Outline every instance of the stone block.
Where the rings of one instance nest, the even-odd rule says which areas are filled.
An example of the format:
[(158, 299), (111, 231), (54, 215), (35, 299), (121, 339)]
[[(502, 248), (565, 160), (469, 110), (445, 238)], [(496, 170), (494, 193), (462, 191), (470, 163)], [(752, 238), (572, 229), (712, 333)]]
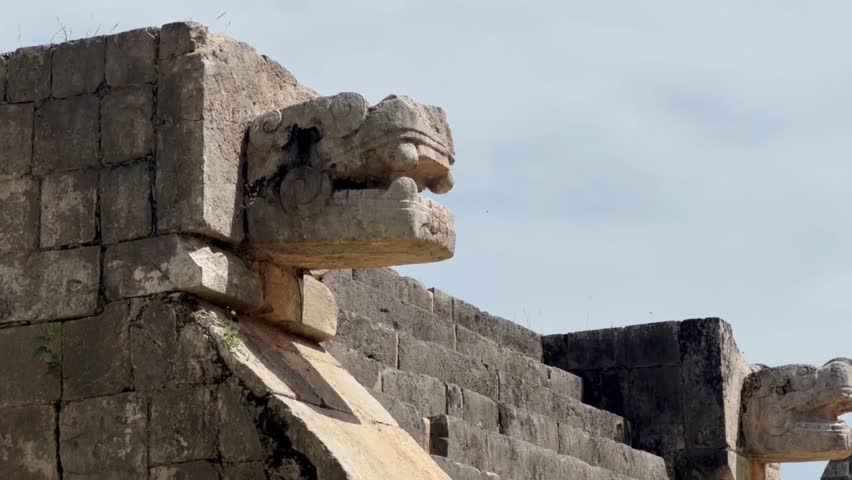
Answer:
[(360, 384), (369, 389), (381, 389), (380, 372), (388, 366), (369, 358), (343, 344), (336, 341), (331, 341), (324, 344), (327, 351), (335, 357), (341, 364)]
[(153, 225), (153, 206), (151, 200), (151, 186), (150, 171), (148, 162), (140, 162), (135, 164), (118, 166), (111, 168), (103, 169), (100, 174), (100, 221), (102, 240), (105, 245), (145, 237), (151, 234)]
[(215, 387), (200, 386), (162, 390), (151, 396), (149, 435), (149, 460), (151, 464), (164, 464), (188, 462), (193, 460), (212, 459), (217, 457), (218, 421)]
[[(196, 233), (236, 243), (244, 237), (242, 217), (243, 201), (240, 160), (246, 130), (250, 122), (260, 114), (296, 103), (316, 94), (298, 85), (288, 72), (245, 45), (222, 36), (206, 36), (203, 27), (187, 24), (165, 25), (160, 34), (160, 57), (158, 73), (158, 118), (162, 123), (157, 132), (158, 173), (157, 182), (158, 227), (161, 232)], [(183, 56), (190, 48), (195, 53)]]
[(496, 374), (488, 370), (485, 366), (471, 358), (436, 344), (419, 341), (407, 335), (400, 335), (399, 352), (399, 369), (423, 374), (467, 388), (490, 398), (496, 400), (498, 395), (498, 386)]
[(335, 336), (337, 328), (339, 310), (333, 294), (330, 289), (312, 276), (304, 275), (302, 279), (302, 304), (301, 321), (296, 325), (291, 326), (292, 330), (300, 335), (320, 342), (328, 340)]
[(370, 268), (366, 269), (352, 269), (352, 279), (368, 285), (389, 295), (398, 296), (401, 279), (398, 273), (391, 268)]
[(375, 397), (397, 422), (419, 445), (425, 446), (425, 428), (423, 416), (413, 405), (402, 401), (390, 395), (376, 391), (369, 392)]
[(592, 437), (581, 429), (561, 423), (558, 426), (558, 441), (559, 445), (557, 450), (560, 454), (569, 455), (585, 462), (591, 465), (596, 465), (600, 463), (601, 459), (601, 451)]
[(99, 247), (87, 247), (67, 250), (0, 256), (0, 323), (20, 321), (46, 321), (80, 317), (93, 314), (98, 305), (98, 295), (100, 275)]
[(493, 473), (489, 472), (484, 472), (468, 465), (461, 464), (441, 456), (433, 455), (432, 458), (439, 466), (447, 474), (454, 480), (499, 480), (500, 477)]
[(98, 165), (99, 133), (99, 99), (92, 94), (65, 99), (54, 99), (44, 102), (35, 110), (35, 125), (33, 155), (33, 174), (44, 175), (53, 172), (79, 169)]
[(499, 415), (497, 403), (489, 398), (468, 389), (463, 388), (453, 384), (447, 384), (447, 414), (453, 416), (460, 418), (472, 425), (490, 431), (499, 431)]
[(634, 425), (641, 426), (652, 424), (683, 424), (683, 399), (684, 395), (681, 377), (681, 369), (678, 365), (673, 367), (654, 367), (634, 369), (630, 371), (629, 390), (630, 411), (628, 418)]
[(333, 287), (338, 304), (341, 309), (367, 316), (373, 320), (387, 325), (397, 330), (408, 333), (418, 339), (439, 344), (450, 349), (454, 348), (455, 336), (453, 324), (440, 320), (429, 312), (413, 305), (406, 304), (397, 298), (360, 282), (351, 282)]
[(414, 406), (423, 416), (433, 416), (447, 413), (447, 401), (446, 384), (432, 377), (394, 369), (385, 369), (381, 373), (382, 392)]
[(148, 86), (113, 89), (102, 99), (101, 141), (104, 163), (117, 163), (149, 156), (153, 153), (155, 144), (153, 123), (154, 105), (153, 90)]
[(160, 466), (151, 468), (149, 480), (207, 480), (220, 478), (217, 466), (213, 463), (205, 461), (197, 461), (193, 462), (189, 462), (176, 465)]
[(0, 253), (9, 252), (31, 251), (36, 249), (38, 244), (39, 196), (39, 187), (37, 181), (29, 176), (24, 178), (9, 180), (0, 180), (0, 203), (4, 208), (0, 210)]
[(192, 22), (177, 22), (163, 25), (160, 35), (160, 54), (161, 58), (166, 58), (185, 54), (193, 51), (197, 48), (205, 43), (208, 35), (207, 27), (198, 23)]
[(583, 382), (583, 401), (588, 404), (623, 416), (627, 415), (629, 389), (628, 370), (623, 368), (615, 368), (604, 370), (584, 370), (578, 372)]
[(93, 37), (62, 43), (55, 47), (52, 57), (52, 93), (55, 98), (62, 98), (87, 93), (94, 93), (105, 80), (105, 42), (103, 37)]
[(547, 375), (547, 380), (545, 384), (547, 387), (559, 393), (579, 399), (583, 398), (583, 380), (578, 376), (555, 367), (546, 367)]
[(51, 79), (51, 56), (52, 52), (50, 46), (37, 46), (17, 49), (8, 60), (7, 67), (7, 75), (6, 96), (10, 102), (16, 103), (38, 101), (50, 97)]
[(151, 28), (143, 28), (120, 33), (106, 37), (106, 51), (105, 70), (106, 82), (113, 87), (151, 83), (156, 82), (157, 48), (159, 29)]
[(144, 397), (135, 393), (124, 393), (117, 395), (86, 399), (65, 404), (60, 414), (60, 452), (65, 478), (106, 478), (136, 480), (147, 480), (148, 457), (147, 452), (147, 403)]
[(684, 436), (684, 425), (682, 424), (661, 424), (643, 425), (632, 428), (632, 439), (630, 443), (634, 448), (644, 450), (665, 457), (667, 462), (673, 464), (673, 460), (676, 452), (683, 450), (685, 445)]
[(617, 364), (632, 368), (658, 366), (670, 366), (679, 365), (681, 361), (681, 355), (679, 338), (680, 322), (659, 322), (649, 324), (630, 326), (621, 329), (617, 354)]
[(73, 172), (51, 175), (43, 178), (41, 193), (41, 216), (40, 243), (42, 248), (54, 248), (71, 245), (88, 243), (96, 240), (97, 230), (97, 221), (96, 217), (98, 182), (98, 170), (82, 170)]
[(0, 385), (4, 385), (0, 392), (0, 407), (16, 406), (32, 404), (49, 404), (59, 400), (61, 389), (60, 372), (50, 365), (62, 357), (62, 347), (58, 324), (14, 327), (0, 330), (0, 363), (3, 367), (0, 371)]
[(170, 235), (122, 243), (106, 249), (104, 264), (106, 296), (111, 299), (129, 298), (174, 291), (187, 292), (212, 301), (230, 306), (241, 311), (252, 311), (262, 306), (262, 288), (259, 276), (247, 268), (239, 258), (229, 252), (212, 246), (197, 238)]
[(335, 340), (359, 352), (366, 357), (376, 360), (388, 366), (395, 367), (397, 363), (397, 333), (386, 325), (376, 322), (362, 315), (341, 310), (338, 323), (338, 334)]
[(591, 369), (601, 369), (617, 367), (617, 349), (619, 342), (618, 337), (621, 329), (610, 328), (606, 329), (563, 334), (548, 335), (541, 337), (544, 349), (544, 363), (569, 371)]
[(114, 394), (128, 390), (132, 386), (131, 377), (131, 366), (129, 354), (129, 320), (130, 313), (127, 302), (113, 302), (105, 306), (103, 313), (97, 316), (66, 322), (63, 327), (63, 399), (70, 400)]
[(398, 286), (398, 297), (405, 303), (413, 305), (423, 309), (429, 312), (433, 312), (433, 299), (432, 294), (421, 282), (409, 277), (401, 277)]
[(22, 104), (4, 105), (0, 106), (0, 152), (3, 152), (3, 160), (0, 164), (0, 178), (21, 176), (29, 173), (31, 169), (33, 144), (34, 106), (32, 102)]
[(321, 342), (334, 338), (337, 332), (339, 311), (333, 295), (327, 286), (309, 274), (303, 274), (292, 269), (279, 267), (270, 263), (262, 263), (259, 269), (263, 284), (263, 296), (265, 303), (259, 313), (260, 317), (300, 336)]
[(559, 428), (556, 421), (543, 416), (522, 410), (507, 404), (499, 404), (499, 433), (555, 451), (559, 450)]
[(19, 480), (59, 480), (56, 444), (56, 413), (53, 405), (40, 405), (38, 406), (28, 406), (0, 408), (0, 460), (0, 478)]
[(221, 423), (219, 427), (219, 450), (224, 460), (230, 462), (241, 462), (264, 459), (267, 453), (261, 441), (258, 431), (258, 421), (259, 413), (247, 397), (247, 392), (240, 387), (237, 381), (232, 379), (221, 384), (218, 389), (218, 417)]
[(257, 462), (245, 462), (247, 463), (225, 464), (223, 467), (223, 473), (222, 480), (265, 480), (267, 477), (265, 463)]
[(494, 341), (504, 347), (509, 348), (537, 360), (542, 360), (542, 340), (540, 335), (512, 322), (481, 311), (471, 304), (455, 299), (453, 305), (453, 317), (455, 323)]
[(429, 440), (430, 454), (447, 458), (457, 462), (480, 468), (488, 468), (494, 456), (485, 448), (488, 435), (485, 430), (472, 426), (460, 419), (445, 415), (429, 417)]
[(433, 312), (438, 319), (447, 322), (453, 322), (453, 304), (454, 298), (446, 293), (435, 288), (431, 288), (430, 291), (432, 293), (433, 303)]
[(167, 385), (174, 380), (173, 367), (178, 350), (177, 331), (177, 314), (173, 305), (164, 303), (159, 299), (155, 299), (145, 307), (139, 319), (131, 324), (129, 330), (129, 349), (133, 369), (134, 389), (139, 390), (148, 390), (159, 389)]

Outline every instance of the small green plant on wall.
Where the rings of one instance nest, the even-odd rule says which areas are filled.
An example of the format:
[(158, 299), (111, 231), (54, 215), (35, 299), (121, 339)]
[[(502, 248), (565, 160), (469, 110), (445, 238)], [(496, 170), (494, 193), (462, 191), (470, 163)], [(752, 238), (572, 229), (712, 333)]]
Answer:
[(236, 348), (239, 345), (240, 341), (238, 329), (236, 327), (232, 322), (227, 322), (223, 325), (221, 333), (223, 341), (228, 348), (232, 350)]
[(37, 357), (46, 358), (47, 362), (47, 373), (57, 377), (61, 377), (61, 360), (60, 353), (57, 351), (62, 332), (62, 323), (54, 323), (47, 326), (45, 335), (40, 335), (36, 337), (36, 348), (34, 354)]

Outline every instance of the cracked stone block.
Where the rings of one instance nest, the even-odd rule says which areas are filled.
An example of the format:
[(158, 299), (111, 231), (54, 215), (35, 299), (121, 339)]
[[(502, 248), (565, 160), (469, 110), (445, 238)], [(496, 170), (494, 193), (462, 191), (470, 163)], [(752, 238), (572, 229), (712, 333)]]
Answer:
[(103, 37), (93, 37), (63, 43), (55, 47), (52, 58), (52, 92), (54, 97), (61, 98), (87, 93), (94, 93), (104, 80), (105, 68), (105, 42)]
[(266, 456), (266, 451), (259, 436), (257, 423), (258, 411), (250, 406), (250, 401), (246, 398), (247, 392), (242, 389), (236, 381), (231, 380), (219, 385), (218, 400), (219, 418), (221, 422), (219, 429), (219, 449), (224, 460), (230, 462), (243, 462), (255, 460), (263, 460)]
[(152, 395), (150, 410), (150, 422), (149, 459), (152, 464), (168, 464), (215, 458), (219, 454), (216, 447), (218, 425), (216, 391), (215, 387), (200, 386), (161, 390)]
[(0, 181), (0, 205), (4, 205), (0, 212), (0, 252), (25, 251), (36, 250), (38, 242), (38, 183), (32, 177), (23, 178), (5, 181)]
[[(61, 341), (57, 334), (55, 339), (49, 334), (57, 328), (46, 324), (23, 326), (0, 330), (0, 363), (3, 367), (0, 372), (0, 407), (15, 406), (31, 404), (48, 404), (60, 400), (61, 383), (58, 373), (50, 374), (49, 363), (54, 357), (61, 358)], [(42, 346), (46, 349), (43, 354), (35, 354), (36, 350)]]
[(113, 87), (156, 82), (157, 45), (159, 30), (155, 28), (143, 28), (129, 31), (106, 37), (106, 61), (105, 74), (107, 83)]
[(45, 99), (50, 96), (51, 59), (51, 49), (47, 46), (19, 48), (8, 60), (7, 67), (7, 90), (6, 95), (10, 102), (16, 103), (36, 101)]
[(126, 302), (114, 302), (106, 305), (103, 313), (97, 316), (66, 322), (63, 328), (63, 399), (70, 400), (113, 394), (125, 391), (131, 387), (131, 369), (128, 344), (130, 310)]
[(60, 412), (60, 430), (61, 434), (60, 453), (62, 459), (64, 478), (102, 478), (136, 480), (147, 480), (147, 402), (143, 396), (135, 393), (124, 393), (117, 395), (86, 399), (65, 404)]
[(151, 155), (154, 148), (154, 132), (152, 119), (154, 111), (154, 98), (152, 88), (147, 86), (114, 89), (102, 100), (102, 134), (101, 138), (104, 163), (118, 163)]
[(18, 407), (0, 408), (0, 461), (0, 478), (20, 480), (58, 480), (56, 442), (56, 412), (53, 405), (40, 405)]
[(108, 248), (104, 262), (106, 296), (111, 299), (129, 298), (176, 291), (191, 293), (214, 302), (225, 304), (242, 311), (253, 311), (262, 305), (262, 286), (258, 275), (247, 268), (240, 259), (231, 253), (208, 244), (198, 238), (170, 235), (122, 243)]
[(151, 186), (149, 164), (145, 162), (116, 167), (102, 170), (100, 176), (100, 216), (102, 240), (106, 245), (148, 236), (151, 232), (153, 225), (153, 207), (151, 203)]
[(93, 314), (98, 305), (98, 295), (100, 275), (100, 247), (87, 247), (58, 251), (38, 252), (0, 256), (0, 323), (20, 321), (45, 321), (81, 317)]
[(57, 171), (74, 170), (98, 165), (99, 101), (95, 95), (84, 95), (66, 99), (51, 99), (40, 105), (35, 111), (35, 139), (33, 151), (33, 174), (42, 175)]
[[(30, 103), (7, 105), (0, 106), (0, 152), (3, 152), (3, 160), (0, 164), (0, 178), (10, 176), (19, 176), (27, 174), (31, 170), (33, 144), (32, 139), (34, 116), (34, 105)], [(0, 86), (2, 83), (2, 67), (0, 67)], [(2, 99), (2, 92), (0, 92), (0, 99)]]
[(98, 170), (86, 170), (48, 176), (42, 181), (41, 206), (41, 228), (40, 241), (42, 248), (53, 248), (70, 245), (92, 242), (97, 235), (96, 216), (98, 177)]

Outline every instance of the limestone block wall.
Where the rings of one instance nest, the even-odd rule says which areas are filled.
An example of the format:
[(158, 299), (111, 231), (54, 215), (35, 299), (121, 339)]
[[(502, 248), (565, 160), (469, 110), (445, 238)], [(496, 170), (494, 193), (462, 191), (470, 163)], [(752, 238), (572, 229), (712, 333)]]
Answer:
[[(718, 318), (707, 318), (544, 336), (544, 362), (580, 375), (584, 383), (584, 401), (623, 416), (630, 422), (632, 444), (637, 447), (665, 457), (673, 478), (744, 478), (745, 460), (737, 456), (741, 394), (741, 385), (751, 369), (735, 344), (730, 325)], [(771, 466), (771, 475), (778, 476), (777, 466)]]
[(264, 303), (262, 279), (240, 255), (239, 242), (243, 239), (241, 161), (247, 125), (259, 114), (315, 96), (284, 69), (247, 46), (188, 22), (59, 44), (25, 48), (0, 56), (0, 279), (0, 479), (139, 479), (152, 480), (374, 478), (448, 479), (437, 466), (339, 363), (316, 343), (271, 328), (253, 315)]

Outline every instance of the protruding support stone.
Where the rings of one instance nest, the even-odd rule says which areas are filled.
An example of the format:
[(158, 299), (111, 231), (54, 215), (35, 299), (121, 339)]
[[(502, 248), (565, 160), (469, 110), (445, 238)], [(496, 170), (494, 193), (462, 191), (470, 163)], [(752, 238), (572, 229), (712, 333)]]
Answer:
[(240, 311), (250, 312), (259, 308), (263, 303), (260, 277), (247, 268), (243, 262), (231, 253), (213, 246), (197, 238), (177, 235), (159, 237), (122, 243), (107, 249), (104, 262), (106, 294), (109, 299), (117, 299), (144, 296), (165, 292), (178, 291), (191, 293), (219, 304), (228, 306)]
[(284, 268), (270, 263), (262, 263), (259, 268), (262, 276), (265, 304), (258, 316), (289, 331), (319, 342), (329, 340), (335, 336), (337, 327), (338, 308), (332, 292), (323, 284), (311, 275), (288, 268)]

